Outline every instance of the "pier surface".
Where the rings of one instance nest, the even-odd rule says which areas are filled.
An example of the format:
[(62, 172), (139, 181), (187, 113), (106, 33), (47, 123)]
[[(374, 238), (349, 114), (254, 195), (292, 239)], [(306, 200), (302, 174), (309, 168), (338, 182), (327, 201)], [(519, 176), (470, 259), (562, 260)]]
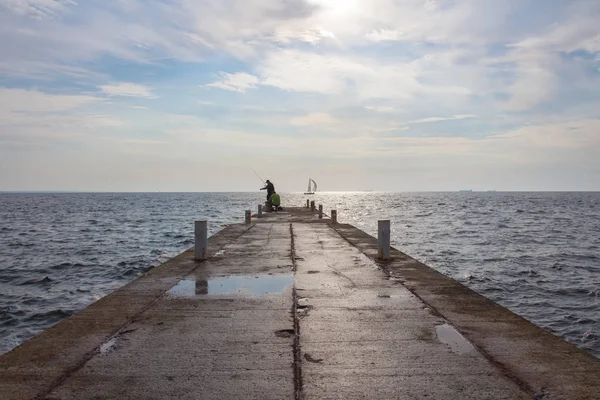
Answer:
[(0, 399), (439, 399), (526, 399), (553, 400), (600, 399), (600, 360), (521, 318), (511, 312), (393, 248), (390, 261), (377, 261), (377, 240), (349, 224), (331, 224), (307, 209), (288, 209), (284, 212), (266, 214), (249, 225), (232, 225), (208, 239), (208, 260), (196, 262), (190, 249), (0, 357)]

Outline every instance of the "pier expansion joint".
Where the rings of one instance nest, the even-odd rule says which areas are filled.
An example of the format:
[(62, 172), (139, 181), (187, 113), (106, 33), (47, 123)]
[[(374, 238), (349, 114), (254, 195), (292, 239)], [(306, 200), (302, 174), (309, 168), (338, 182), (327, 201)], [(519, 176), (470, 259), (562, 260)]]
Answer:
[[(303, 400), (304, 397), (303, 392), (302, 365), (302, 357), (300, 343), (300, 327), (298, 311), (298, 296), (296, 287), (296, 283), (294, 283), (292, 292), (293, 294), (292, 311), (294, 330), (293, 353), (294, 385), (294, 396), (295, 400)], [(289, 225), (291, 241), (291, 250), (290, 255), (294, 274), (297, 272), (297, 264), (293, 226), (291, 222)]]

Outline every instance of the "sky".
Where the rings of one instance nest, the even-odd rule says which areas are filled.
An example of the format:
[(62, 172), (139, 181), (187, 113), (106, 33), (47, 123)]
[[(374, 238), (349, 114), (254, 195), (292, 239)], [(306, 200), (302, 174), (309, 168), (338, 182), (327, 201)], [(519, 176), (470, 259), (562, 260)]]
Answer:
[(304, 191), (311, 176), (322, 190), (436, 191), (457, 190), (600, 190), (600, 1), (592, 0), (113, 0), (0, 0), (0, 190), (141, 191), (254, 191), (263, 186), (252, 170), (273, 181), (279, 191)]

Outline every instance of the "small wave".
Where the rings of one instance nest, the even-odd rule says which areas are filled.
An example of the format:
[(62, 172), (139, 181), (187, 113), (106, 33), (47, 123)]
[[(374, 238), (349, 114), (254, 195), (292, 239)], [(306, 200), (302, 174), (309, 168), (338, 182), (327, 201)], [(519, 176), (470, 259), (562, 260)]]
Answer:
[(585, 332), (582, 337), (582, 342), (594, 341), (600, 338), (596, 333), (592, 332)]
[(36, 313), (24, 319), (28, 322), (44, 321), (56, 321), (61, 320), (71, 315), (73, 312), (61, 309), (57, 309), (42, 313)]
[(179, 245), (184, 246), (188, 246), (194, 244), (194, 240), (192, 239), (187, 239), (182, 241), (181, 242), (180, 240)]
[(73, 265), (72, 263), (68, 262), (62, 262), (64, 263), (57, 264), (50, 267), (52, 269), (56, 270), (60, 270), (72, 267)]
[(23, 282), (19, 284), (19, 286), (38, 285), (47, 285), (53, 282), (53, 280), (47, 276), (43, 277), (45, 278), (39, 279), (31, 279)]
[(458, 255), (461, 253), (453, 250), (443, 250), (438, 253), (441, 256), (451, 256)]
[(486, 262), (501, 262), (506, 261), (506, 258), (498, 257), (494, 257), (490, 258), (485, 258), (481, 261)]
[(0, 316), (0, 324), (3, 328), (15, 326), (19, 324), (19, 318), (15, 318), (7, 314), (3, 314), (5, 315)]
[(433, 212), (430, 212), (428, 213), (417, 214), (413, 217), (427, 217), (433, 215)]
[(13, 242), (8, 244), (8, 247), (15, 248), (28, 247), (32, 247), (36, 244), (30, 243), (24, 243), (20, 241), (16, 242)]
[(585, 317), (577, 320), (576, 323), (580, 325), (592, 325), (596, 323), (596, 321), (589, 318), (585, 318)]

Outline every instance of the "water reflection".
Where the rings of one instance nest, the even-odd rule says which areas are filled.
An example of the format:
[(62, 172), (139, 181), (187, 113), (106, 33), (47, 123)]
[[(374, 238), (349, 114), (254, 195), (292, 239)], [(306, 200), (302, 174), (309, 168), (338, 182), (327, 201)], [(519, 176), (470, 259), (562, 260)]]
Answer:
[(452, 326), (448, 324), (441, 325), (436, 325), (436, 331), (439, 341), (449, 346), (452, 352), (460, 354), (468, 354), (475, 351), (474, 346), (466, 339)]
[(202, 295), (214, 295), (235, 294), (260, 296), (277, 293), (280, 293), (293, 284), (295, 277), (291, 274), (267, 275), (257, 274), (259, 275), (235, 275), (204, 280), (188, 279), (181, 280), (172, 288), (166, 293), (168, 297), (181, 298), (187, 298)]

